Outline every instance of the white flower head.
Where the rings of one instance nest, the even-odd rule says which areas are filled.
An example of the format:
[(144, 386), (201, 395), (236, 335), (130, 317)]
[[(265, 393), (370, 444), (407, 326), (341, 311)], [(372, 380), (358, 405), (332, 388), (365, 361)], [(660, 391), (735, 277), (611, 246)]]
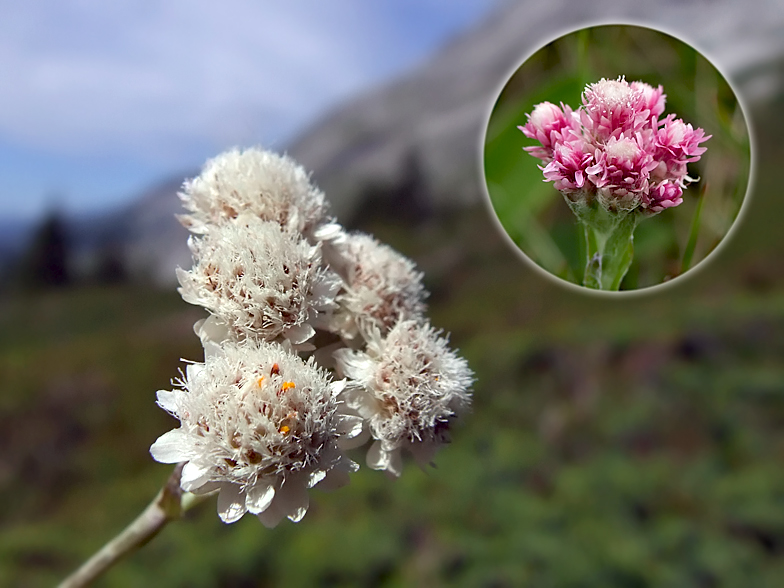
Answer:
[(383, 338), (377, 330), (366, 335), (367, 347), (364, 351), (342, 349), (335, 352), (338, 368), (350, 381), (344, 396), (347, 405), (367, 420), (370, 433), (375, 440), (368, 453), (368, 465), (375, 469), (385, 470), (399, 476), (402, 470), (401, 453), (402, 448), (410, 449), (420, 464), (428, 463), (439, 446), (447, 440), (446, 435), (450, 420), (470, 405), (471, 399), (469, 389), (474, 379), (466, 361), (448, 347), (448, 341), (429, 325), (411, 321), (401, 321)]
[(354, 338), (362, 325), (373, 325), (385, 334), (400, 320), (419, 320), (424, 312), (427, 293), (422, 283), (423, 274), (417, 271), (413, 261), (368, 235), (360, 233), (351, 233), (335, 244), (335, 248), (338, 258), (333, 264), (344, 279), (344, 289), (337, 299), (340, 306), (334, 322), (338, 331), (349, 338)]
[(281, 229), (278, 224), (251, 216), (240, 216), (234, 224), (217, 227), (206, 235), (189, 240), (195, 260), (192, 270), (178, 269), (177, 275), (181, 285), (180, 292), (187, 302), (203, 306), (215, 316), (214, 322), (223, 326), (230, 338), (256, 338), (272, 340), (282, 336), (297, 345), (306, 341), (316, 332), (314, 328), (335, 306), (335, 298), (340, 286), (339, 277), (321, 265), (320, 246), (313, 246), (296, 234)]
[(245, 211), (264, 220), (275, 221), (283, 227), (309, 237), (318, 226), (326, 221), (325, 215), (328, 206), (323, 193), (311, 183), (308, 173), (291, 158), (258, 148), (251, 148), (246, 150), (232, 149), (208, 161), (199, 176), (185, 183), (179, 197), (190, 214), (180, 215), (180, 221), (191, 231), (198, 234), (208, 233), (213, 226), (219, 226), (235, 219)]
[(150, 448), (152, 456), (161, 463), (186, 463), (182, 471), (181, 486), (185, 491), (203, 493), (219, 490), (218, 513), (225, 523), (235, 522), (247, 512), (257, 515), (266, 526), (273, 527), (285, 516), (297, 523), (308, 509), (307, 489), (321, 482), (323, 486), (337, 487), (347, 482), (348, 471), (355, 471), (357, 466), (342, 454), (336, 442), (342, 437), (353, 437), (362, 430), (359, 417), (340, 414), (337, 396), (343, 387), (343, 382), (331, 382), (326, 372), (275, 344), (253, 341), (239, 343), (225, 343), (202, 364), (189, 364), (179, 389), (158, 392), (158, 404), (181, 421), (180, 427), (163, 434)]
[(622, 75), (616, 80), (610, 80), (603, 78), (598, 82), (587, 85), (584, 94), (584, 102), (597, 109), (603, 109), (607, 111), (620, 107), (628, 105), (635, 91), (633, 87), (632, 88)]

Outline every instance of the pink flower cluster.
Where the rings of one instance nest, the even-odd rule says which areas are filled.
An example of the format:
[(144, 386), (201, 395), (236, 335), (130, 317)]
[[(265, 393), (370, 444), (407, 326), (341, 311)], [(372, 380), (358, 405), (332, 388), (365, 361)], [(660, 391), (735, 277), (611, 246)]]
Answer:
[(573, 200), (583, 195), (587, 197), (596, 196), (603, 207), (611, 211), (630, 211), (639, 207), (652, 215), (681, 203), (683, 189), (692, 179), (687, 174), (687, 164), (698, 160), (707, 149), (698, 145), (710, 138), (700, 127), (696, 129), (671, 114), (663, 118), (665, 95), (661, 86), (656, 88), (639, 81), (629, 83), (621, 76), (616, 80), (603, 80), (587, 86), (582, 95), (582, 104), (576, 111), (565, 105), (557, 106), (549, 102), (539, 103), (528, 116), (528, 123), (518, 128), (528, 137), (538, 141), (540, 145), (524, 148), (532, 155), (542, 160), (545, 181), (552, 181), (557, 189)]

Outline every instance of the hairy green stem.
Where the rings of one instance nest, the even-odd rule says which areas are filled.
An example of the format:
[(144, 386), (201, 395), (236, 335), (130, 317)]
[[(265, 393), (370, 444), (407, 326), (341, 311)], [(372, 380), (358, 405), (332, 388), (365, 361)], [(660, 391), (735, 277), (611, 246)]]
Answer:
[(583, 225), (585, 236), (587, 258), (584, 279), (584, 285), (591, 288), (609, 291), (617, 291), (633, 260), (633, 234), (638, 218), (633, 212), (619, 217), (618, 222), (608, 230), (601, 230), (587, 224)]
[(586, 256), (586, 263), (583, 281), (583, 285), (590, 288), (609, 291), (617, 291), (632, 262), (633, 256), (633, 233), (641, 216), (634, 211), (607, 211), (596, 201), (571, 201), (567, 199), (569, 206), (580, 222), (583, 232)]

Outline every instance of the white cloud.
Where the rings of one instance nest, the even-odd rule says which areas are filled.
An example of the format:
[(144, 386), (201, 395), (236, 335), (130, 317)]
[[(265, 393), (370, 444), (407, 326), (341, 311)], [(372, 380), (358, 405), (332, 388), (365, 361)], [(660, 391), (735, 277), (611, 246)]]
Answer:
[[(7, 140), (51, 152), (66, 151), (87, 156), (108, 151), (136, 159), (166, 160), (177, 166), (203, 150), (232, 144), (263, 141), (278, 143), (327, 106), (386, 76), (423, 44), (422, 23), (406, 22), (415, 3), (392, 2), (378, 4), (359, 1), (273, 1), (229, 0), (225, 2), (172, 0), (167, 2), (135, 1), (105, 3), (84, 1), (50, 2), (45, 5), (21, 2), (3, 7), (0, 26), (0, 132)], [(410, 9), (401, 22), (390, 18), (397, 6)], [(422, 4), (425, 15), (432, 16), (437, 1)]]

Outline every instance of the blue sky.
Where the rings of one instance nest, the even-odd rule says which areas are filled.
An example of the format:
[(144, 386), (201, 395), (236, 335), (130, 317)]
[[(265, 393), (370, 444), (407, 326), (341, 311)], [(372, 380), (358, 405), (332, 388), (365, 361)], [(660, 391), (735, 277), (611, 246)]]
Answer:
[(231, 146), (258, 144), (283, 150), (288, 140), (340, 101), (377, 85), (421, 62), (449, 38), (479, 21), (498, 2), (485, 0), (229, 0), (220, 3), (204, 0), (129, 0), (102, 2), (95, 0), (50, 0), (25, 3), (0, 0), (0, 217), (31, 219), (54, 206), (69, 214), (114, 209), (164, 177), (197, 169), (206, 159)]

